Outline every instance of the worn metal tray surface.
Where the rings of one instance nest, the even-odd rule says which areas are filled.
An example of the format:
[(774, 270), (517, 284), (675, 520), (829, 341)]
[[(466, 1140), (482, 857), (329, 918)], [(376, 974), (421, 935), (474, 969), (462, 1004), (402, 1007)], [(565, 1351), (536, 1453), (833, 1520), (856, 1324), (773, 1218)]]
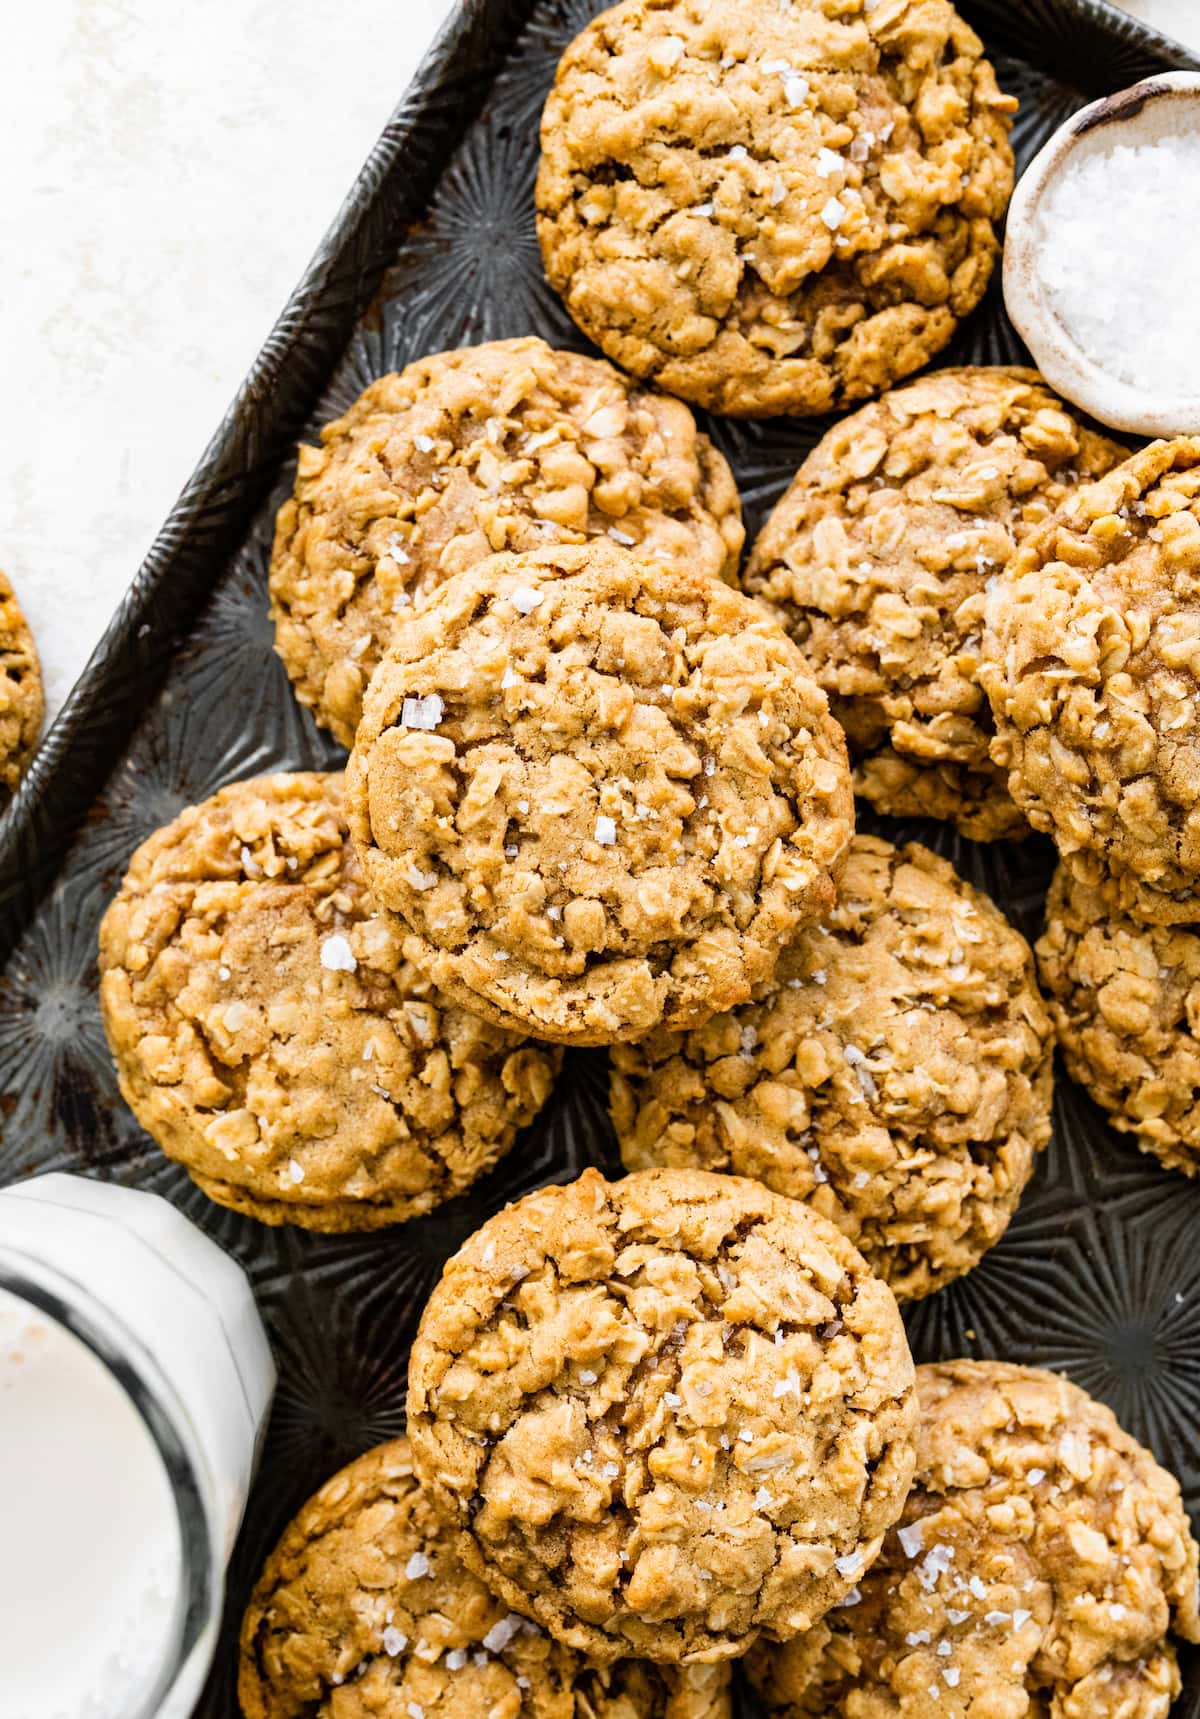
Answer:
[[(533, 331), (562, 346), (583, 344), (541, 275), (532, 208), (538, 116), (559, 53), (599, 6), (595, 0), (463, 0), (379, 142), (0, 828), (0, 1183), (62, 1167), (158, 1191), (182, 1208), (248, 1268), (279, 1360), (280, 1389), (260, 1474), (230, 1577), (227, 1629), (199, 1715), (235, 1719), (235, 1628), (255, 1571), (294, 1508), (340, 1464), (402, 1429), (407, 1349), (418, 1314), (445, 1258), (503, 1201), (614, 1156), (605, 1113), (605, 1053), (572, 1054), (544, 1117), (472, 1196), (382, 1235), (325, 1238), (260, 1226), (211, 1204), (142, 1134), (120, 1099), (97, 1012), (96, 926), (135, 844), (186, 804), (262, 769), (338, 766), (342, 755), (297, 706), (271, 644), (265, 580), (273, 511), (291, 484), (296, 438), (342, 410), (368, 381), (429, 351)], [(1110, 1131), (1096, 1108), (1061, 1077), (1054, 1140), (1006, 1238), (971, 1275), (908, 1313), (917, 1358), (996, 1356), (1060, 1368), (1102, 1399), (1180, 1475), (1193, 1514), (1200, 1515), (1200, 1183), (1167, 1172)], [(1099, 0), (964, 0), (963, 9), (988, 40), (1003, 86), (1022, 101), (1015, 136), (1022, 164), (1080, 103), (1162, 69), (1200, 63)], [(1029, 935), (1037, 933), (1051, 856), (1043, 841), (976, 849), (942, 827), (911, 827), (993, 895)], [(824, 423), (709, 424), (738, 475), (752, 534)], [(995, 288), (944, 361), (1021, 361), (1025, 356)], [(1191, 1663), (1179, 1712), (1200, 1715), (1200, 1664)]]

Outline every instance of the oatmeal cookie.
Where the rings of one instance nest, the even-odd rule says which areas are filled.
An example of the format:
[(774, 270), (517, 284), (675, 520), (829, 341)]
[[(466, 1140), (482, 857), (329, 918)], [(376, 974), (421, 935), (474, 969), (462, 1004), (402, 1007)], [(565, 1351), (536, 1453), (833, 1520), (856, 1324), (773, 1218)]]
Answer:
[(959, 1361), (917, 1368), (921, 1416), (916, 1479), (899, 1526), (887, 1536), (882, 1554), (847, 1602), (807, 1635), (777, 1648), (757, 1647), (746, 1664), (771, 1719), (880, 1719), (902, 1713), (914, 1719), (1019, 1719), (1028, 1714), (1053, 1714), (1065, 1719), (1163, 1719), (1181, 1684), (1169, 1631), (1190, 1642), (1200, 1640), (1196, 1601), (1197, 1553), (1175, 1480), (1117, 1423), (1111, 1411), (1053, 1373), (1001, 1363)]
[(761, 532), (743, 579), (744, 588), (768, 604), (800, 647), (848, 735), (858, 792), (883, 814), (948, 820), (974, 841), (1021, 836), (1028, 828), (1007, 791), (1004, 774), (988, 757), (993, 718), (978, 677), (986, 581), (1010, 561), (1018, 543), (1055, 510), (1078, 483), (1100, 477), (1126, 458), (1128, 450), (1087, 428), (1029, 369), (981, 367), (941, 371), (888, 395), (838, 423), (813, 450)]
[(754, 1001), (686, 1033), (656, 1032), (640, 1044), (613, 1048), (612, 1117), (626, 1167), (694, 1167), (755, 1177), (780, 1193), (803, 1200), (839, 1226), (901, 1300), (924, 1296), (971, 1269), (1004, 1232), (1050, 1133), (1053, 1034), (1033, 976), (1032, 952), (992, 903), (957, 877), (949, 864), (916, 844), (898, 850), (886, 841), (858, 836), (842, 873), (838, 904), (822, 924), (800, 933)]
[(340, 775), (280, 774), (234, 784), (183, 814), (140, 846), (100, 929), (101, 1006), (123, 1094), (143, 1126), (213, 1200), (265, 1222), (332, 1231), (376, 1228), (420, 1214), (463, 1190), (498, 1160), (547, 1099), (558, 1054), (482, 1022), (440, 994), (402, 955), (398, 938), (368, 897), (346, 832)]
[(6, 800), (16, 790), (36, 746), (44, 714), (44, 700), (40, 665), (32, 635), (7, 577), (0, 572), (0, 801)]
[(416, 1471), (444, 1516), (459, 1526), (462, 1557), (507, 1602), (526, 1611), (558, 1638), (602, 1661), (629, 1653), (664, 1662), (714, 1661), (739, 1654), (760, 1635), (778, 1639), (805, 1629), (845, 1595), (899, 1513), (911, 1478), (915, 1413), (912, 1365), (894, 1297), (837, 1229), (807, 1208), (748, 1180), (693, 1171), (649, 1170), (610, 1184), (590, 1169), (574, 1185), (542, 1189), (492, 1218), (450, 1262), (425, 1311), (410, 1363), (408, 1417)]
[(268, 1560), (243, 1620), (238, 1693), (245, 1719), (498, 1719), (729, 1719), (729, 1671), (725, 1665), (665, 1668), (628, 1660), (596, 1669), (495, 1598), (455, 1555), (453, 1539), (414, 1480), (407, 1440), (399, 1439), (369, 1452), (331, 1479), (297, 1516)]
[(599, 539), (586, 546), (495, 557), (445, 584), (398, 629), (369, 691), (346, 782), (350, 824), (372, 892), (411, 929), (405, 951), (444, 989), (494, 1018), (557, 1040), (596, 1044), (643, 1035), (661, 1022), (686, 1025), (743, 1000), (773, 969), (783, 942), (833, 903), (833, 873), (852, 834), (852, 795), (843, 737), (794, 645), (752, 601), (701, 573), (669, 571)]
[(1200, 934), (1194, 926), (1152, 926), (1110, 913), (1099, 891), (1074, 879), (1064, 865), (1059, 867), (1047, 900), (1047, 928), (1037, 947), (1038, 963), (1068, 1072), (1107, 1110), (1116, 1129), (1135, 1135), (1138, 1145), (1170, 1168), (1200, 1176), (1200, 1114), (1195, 1097), (1200, 1089)]
[(1075, 491), (1058, 515), (1029, 538), (988, 593), (982, 678), (997, 721), (991, 756), (1008, 772), (1009, 791), (1035, 828), (1050, 833), (1075, 877), (1100, 888), (1107, 907), (1155, 924), (1200, 920), (1200, 559), (1200, 438), (1150, 444), (1101, 480)]
[(320, 447), (302, 447), (294, 494), (278, 514), (269, 581), (278, 648), (300, 699), (345, 746), (352, 745), (364, 689), (388, 642), (394, 615), (452, 575), (501, 550), (521, 551), (558, 543), (578, 544), (602, 532), (670, 567), (691, 567), (732, 580), (743, 541), (740, 504), (730, 468), (680, 402), (638, 388), (604, 361), (552, 349), (539, 339), (525, 337), (427, 357), (370, 385), (346, 414), (323, 430)]
[(1014, 181), (1008, 119), (1017, 104), (1000, 93), (979, 39), (946, 0), (796, 0), (786, 7), (755, 0), (627, 0), (592, 21), (564, 55), (543, 117), (537, 196), (540, 240), (547, 274), (582, 330), (625, 369), (719, 412), (748, 416), (819, 413), (871, 396), (929, 362), (982, 297), (999, 251), (993, 224), (1004, 214)]

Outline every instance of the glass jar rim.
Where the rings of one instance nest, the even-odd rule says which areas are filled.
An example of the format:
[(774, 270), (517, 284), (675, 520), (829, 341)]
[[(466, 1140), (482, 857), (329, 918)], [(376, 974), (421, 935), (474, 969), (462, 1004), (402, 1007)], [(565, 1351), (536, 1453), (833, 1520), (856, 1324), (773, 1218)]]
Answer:
[(169, 1486), (179, 1532), (180, 1566), (170, 1637), (160, 1670), (144, 1702), (127, 1714), (126, 1719), (155, 1719), (179, 1683), (207, 1629), (219, 1619), (223, 1596), (223, 1575), (207, 1505), (206, 1466), (184, 1406), (152, 1354), (121, 1318), (70, 1275), (10, 1242), (0, 1242), (0, 1289), (32, 1305), (91, 1352), (132, 1405), (155, 1447)]

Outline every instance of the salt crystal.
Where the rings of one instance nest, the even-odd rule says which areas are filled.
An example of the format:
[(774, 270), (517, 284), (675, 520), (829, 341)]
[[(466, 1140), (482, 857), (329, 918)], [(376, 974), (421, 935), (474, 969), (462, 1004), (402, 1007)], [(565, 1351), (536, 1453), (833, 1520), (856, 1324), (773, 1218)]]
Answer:
[(218, 969), (218, 978), (223, 981), (228, 981), (231, 976), (231, 969), (227, 966), (222, 965)]
[(959, 1683), (961, 1674), (959, 1669), (955, 1667), (948, 1667), (943, 1669), (942, 1674), (944, 1680), (947, 1685), (952, 1688), (957, 1687)]
[(524, 614), (529, 614), (536, 610), (544, 600), (545, 593), (527, 586), (517, 585), (509, 594), (514, 607)]
[(677, 64), (685, 50), (685, 44), (682, 38), (675, 36), (668, 36), (653, 44), (647, 57), (656, 71), (669, 70)]
[(1045, 1478), (1045, 1470), (1041, 1468), (1031, 1468), (1027, 1473), (1026, 1477), (1030, 1484), (1037, 1485)]
[(1018, 1630), (1031, 1618), (1032, 1614), (1029, 1610), (1019, 1609), (1014, 1609), (1012, 1616), (1013, 1627)]
[(775, 1502), (773, 1497), (765, 1487), (760, 1486), (754, 1496), (754, 1506), (756, 1510), (764, 1511), (770, 1509)]
[(420, 1579), (428, 1574), (430, 1569), (429, 1560), (425, 1554), (419, 1551), (412, 1554), (405, 1567), (405, 1575), (408, 1580)]
[(832, 174), (844, 170), (845, 164), (843, 157), (827, 148), (823, 147), (818, 150), (817, 165), (818, 174), (822, 177), (828, 177)]
[(433, 451), (435, 444), (433, 439), (426, 435), (421, 434), (414, 436), (414, 445), (421, 453), (428, 453)]
[[(1076, 150), (1062, 172), (1052, 177), (1039, 201), (1035, 232), (1039, 277), (1052, 310), (1074, 342), (1106, 372), (1150, 396), (1178, 397), (1181, 392), (1200, 393), (1200, 336), (1186, 263), (1181, 267), (1180, 235), (1200, 231), (1200, 131), (1193, 127), (1134, 142), (1111, 137), (1120, 127), (1096, 131), (1087, 147)], [(1136, 265), (1123, 269), (1080, 268), (1080, 258), (1101, 255), (1136, 259)]]
[(467, 1654), (465, 1650), (459, 1649), (452, 1649), (445, 1654), (444, 1664), (447, 1670), (454, 1671), (462, 1669), (467, 1663)]
[(590, 1386), (597, 1382), (597, 1374), (593, 1371), (589, 1369), (580, 1370), (579, 1379), (582, 1384)]
[(975, 1599), (982, 1600), (987, 1597), (987, 1590), (981, 1579), (974, 1575), (969, 1578), (967, 1585), (970, 1592)]
[(772, 206), (776, 206), (783, 202), (787, 194), (787, 187), (782, 177), (777, 175), (774, 180), (770, 200)]
[(852, 1577), (859, 1573), (864, 1563), (864, 1555), (861, 1550), (857, 1550), (847, 1555), (835, 1558), (835, 1567), (840, 1574), (846, 1577)]
[(303, 1168), (297, 1160), (293, 1158), (289, 1160), (288, 1171), (289, 1179), (294, 1183), (298, 1184), (304, 1180), (305, 1173)]
[(614, 819), (608, 816), (602, 815), (597, 817), (595, 825), (595, 840), (602, 845), (613, 845), (616, 841), (616, 825)]
[(861, 1590), (857, 1586), (850, 1589), (846, 1596), (836, 1604), (834, 1609), (843, 1609), (855, 1606), (860, 1603), (862, 1596)]
[(384, 1651), (390, 1657), (395, 1657), (403, 1651), (407, 1644), (407, 1636), (397, 1628), (389, 1625), (384, 1631), (382, 1639)]
[(609, 528), (608, 535), (612, 540), (625, 547), (635, 546), (636, 539), (614, 526)]
[(515, 674), (510, 665), (506, 664), (500, 683), (502, 689), (507, 689), (520, 684), (520, 677)]
[(441, 722), (444, 712), (444, 702), (437, 693), (421, 697), (408, 696), (403, 700), (400, 722), (403, 727), (422, 730), (435, 730)]
[(680, 1395), (672, 1391), (668, 1391), (664, 1393), (664, 1401), (669, 1407), (676, 1408), (680, 1406), (682, 1401)]
[(748, 149), (744, 146), (739, 144), (734, 146), (729, 150), (727, 159), (731, 161), (741, 161), (747, 159), (748, 155)]
[(831, 231), (839, 228), (844, 220), (846, 211), (842, 203), (835, 197), (831, 197), (824, 206), (820, 213), (821, 220)]
[(809, 84), (807, 79), (794, 71), (786, 74), (784, 78), (785, 95), (790, 107), (797, 107), (803, 103), (809, 92)]
[(320, 963), (325, 970), (352, 972), (357, 969), (357, 960), (346, 937), (339, 932), (330, 936), (323, 941), (320, 951)]
[(483, 1639), (483, 1647), (492, 1653), (500, 1653), (519, 1632), (522, 1627), (524, 1620), (515, 1614), (510, 1613), (491, 1628)]

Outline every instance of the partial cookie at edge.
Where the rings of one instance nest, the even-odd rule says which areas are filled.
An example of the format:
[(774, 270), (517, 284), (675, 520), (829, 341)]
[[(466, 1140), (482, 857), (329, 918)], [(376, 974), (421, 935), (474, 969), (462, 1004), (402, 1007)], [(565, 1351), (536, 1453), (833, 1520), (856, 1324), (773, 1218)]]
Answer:
[(1151, 444), (1099, 481), (1075, 491), (1055, 517), (1031, 536), (989, 590), (981, 676), (998, 726), (991, 757), (1008, 772), (1008, 788), (1034, 827), (1051, 835), (1078, 880), (1100, 889), (1108, 907), (1157, 924), (1200, 919), (1200, 798), (1200, 437)]
[(408, 1441), (401, 1438), (369, 1452), (332, 1477), (295, 1517), (266, 1562), (243, 1620), (238, 1692), (245, 1719), (366, 1719), (368, 1715), (436, 1714), (442, 1719), (723, 1719), (729, 1716), (728, 1670), (724, 1666), (664, 1669), (625, 1660), (608, 1669), (593, 1668), (497, 1600), (459, 1561), (447, 1531), (413, 1477)]
[(17, 788), (37, 744), (44, 713), (44, 698), (40, 664), (32, 635), (7, 576), (0, 572), (0, 800), (7, 799)]
[(1068, 1072), (1108, 1113), (1115, 1128), (1134, 1136), (1139, 1147), (1169, 1168), (1200, 1177), (1200, 1114), (1195, 1099), (1200, 1086), (1200, 934), (1194, 926), (1145, 926), (1126, 916), (1112, 913), (1099, 891), (1077, 881), (1065, 866), (1059, 866), (1048, 897), (1046, 930), (1037, 945), (1038, 962)]
[(753, 1649), (746, 1667), (771, 1719), (879, 1719), (901, 1708), (915, 1719), (1019, 1719), (1028, 1713), (1088, 1714), (1100, 1719), (1163, 1719), (1181, 1684), (1169, 1631), (1188, 1641), (1200, 1641), (1196, 1594), (1197, 1552), (1176, 1482), (1116, 1421), (1110, 1410), (1052, 1373), (998, 1362), (959, 1361), (917, 1368), (921, 1415), (916, 1479), (899, 1527), (888, 1534), (880, 1559), (859, 1581), (857, 1598), (793, 1643)]

